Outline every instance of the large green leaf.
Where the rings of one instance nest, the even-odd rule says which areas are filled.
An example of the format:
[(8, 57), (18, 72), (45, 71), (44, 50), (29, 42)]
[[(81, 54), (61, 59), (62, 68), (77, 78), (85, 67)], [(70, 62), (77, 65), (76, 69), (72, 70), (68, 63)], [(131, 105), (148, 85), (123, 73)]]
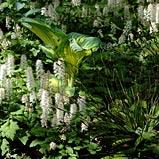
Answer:
[(73, 33), (75, 32), (68, 34), (69, 39), (70, 43), (70, 48), (71, 46), (72, 50), (78, 51), (87, 50), (91, 50), (93, 52), (97, 50), (101, 45), (101, 42), (99, 38), (95, 37), (89, 37), (89, 36), (77, 33)]
[(20, 22), (26, 27), (34, 33), (47, 45), (53, 48), (54, 49), (58, 47), (66, 38), (65, 32), (64, 34), (61, 30), (60, 30), (55, 27), (51, 27), (47, 25), (43, 22), (40, 22), (40, 21), (29, 18), (23, 18), (19, 20), (21, 21)]

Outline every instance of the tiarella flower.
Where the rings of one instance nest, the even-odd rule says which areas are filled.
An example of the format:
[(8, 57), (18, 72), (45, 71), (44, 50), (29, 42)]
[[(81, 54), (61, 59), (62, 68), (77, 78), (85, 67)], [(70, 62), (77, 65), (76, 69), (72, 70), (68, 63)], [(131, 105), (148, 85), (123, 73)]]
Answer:
[(65, 76), (65, 68), (64, 61), (61, 57), (60, 59), (57, 60), (59, 61), (54, 62), (53, 68), (55, 76), (59, 79), (64, 80)]
[(60, 93), (56, 93), (55, 96), (55, 101), (56, 111), (57, 125), (59, 125), (63, 122), (64, 116), (64, 108), (63, 97)]
[(79, 111), (82, 111), (83, 110), (85, 105), (86, 105), (86, 97), (84, 96), (79, 96), (77, 100), (77, 103), (79, 107)]
[(43, 64), (41, 60), (37, 60), (36, 63), (36, 75), (37, 79), (40, 79), (44, 74)]
[(26, 94), (24, 94), (21, 99), (22, 103), (24, 103), (24, 104), (28, 102), (29, 102), (28, 95)]
[(36, 102), (36, 95), (35, 91), (32, 91), (29, 95), (29, 102), (33, 104), (34, 103)]
[(72, 5), (75, 6), (79, 6), (81, 4), (81, 0), (72, 0)]
[(64, 105), (69, 104), (69, 97), (64, 95), (63, 96), (63, 101)]
[(108, 6), (113, 6), (115, 4), (116, 0), (108, 0)]
[(64, 123), (68, 125), (70, 124), (70, 115), (67, 113), (65, 113), (64, 118)]
[(89, 130), (88, 129), (88, 125), (87, 125), (84, 123), (82, 123), (81, 126), (81, 132)]
[(9, 40), (5, 39), (4, 38), (1, 44), (3, 50), (7, 49), (11, 44), (11, 42)]
[(2, 87), (4, 84), (6, 77), (7, 72), (6, 65), (7, 64), (1, 64), (0, 67), (0, 86)]
[(53, 127), (57, 125), (57, 119), (56, 114), (53, 114), (53, 117), (51, 123), (52, 128)]
[(59, 125), (63, 123), (64, 115), (64, 109), (63, 111), (64, 107), (62, 102), (61, 101), (58, 105), (58, 108), (56, 108), (56, 115), (57, 121), (57, 125)]
[(49, 77), (50, 79), (49, 75), (50, 77), (50, 72), (46, 72), (48, 73), (45, 73), (41, 76), (40, 81), (40, 88), (43, 89), (48, 89), (49, 85)]
[(132, 41), (134, 37), (134, 36), (131, 32), (128, 36), (128, 41)]
[(84, 132), (82, 131), (87, 131), (88, 129), (89, 124), (90, 120), (90, 118), (88, 116), (83, 123), (81, 125), (81, 131)]
[(41, 10), (41, 15), (45, 15), (46, 16), (47, 15), (47, 11), (46, 7), (42, 7)]
[(7, 72), (7, 74), (10, 78), (12, 74), (13, 74), (14, 70), (14, 56), (12, 55), (8, 55), (6, 62)]
[(35, 83), (33, 73), (32, 67), (27, 67), (26, 74), (27, 78), (26, 81), (27, 89), (30, 91), (32, 91), (35, 86)]
[(13, 89), (12, 91), (12, 89), (13, 85), (12, 87), (12, 82), (10, 78), (7, 78), (5, 82), (6, 98), (10, 99), (9, 98), (11, 97)]
[(43, 127), (47, 127), (47, 123), (48, 117), (50, 110), (50, 105), (51, 107), (50, 103), (51, 99), (49, 95), (48, 91), (43, 89), (42, 92), (41, 97), (40, 106), (42, 110), (41, 120), (41, 124)]
[(158, 28), (157, 27), (156, 22), (151, 22), (150, 29), (150, 34), (154, 32), (158, 32)]
[(66, 139), (66, 138), (65, 134), (61, 134), (63, 135), (60, 135), (61, 140), (65, 141)]
[(5, 100), (5, 89), (4, 88), (0, 88), (0, 103), (1, 105), (4, 98)]
[(145, 18), (147, 21), (151, 21), (151, 17), (150, 8), (149, 6), (149, 10), (145, 8), (143, 11), (144, 20)]
[(58, 147), (57, 146), (55, 142), (51, 142), (50, 145), (50, 150), (54, 150)]
[(23, 55), (22, 53), (20, 62), (20, 66), (22, 69), (26, 69), (28, 64), (27, 63), (27, 57), (24, 53)]
[(77, 105), (74, 103), (70, 105), (70, 118), (74, 117), (72, 116), (76, 114), (77, 110)]
[(156, 21), (155, 21), (158, 25), (159, 21), (159, 3), (157, 3), (156, 6)]

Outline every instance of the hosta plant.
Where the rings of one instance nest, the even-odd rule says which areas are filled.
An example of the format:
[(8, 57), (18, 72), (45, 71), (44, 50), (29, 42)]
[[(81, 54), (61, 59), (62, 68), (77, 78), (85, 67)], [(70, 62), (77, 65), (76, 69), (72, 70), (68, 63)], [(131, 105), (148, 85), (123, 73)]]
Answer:
[(73, 32), (68, 34), (66, 34), (59, 29), (54, 26), (50, 26), (40, 21), (28, 18), (24, 18), (20, 19), (21, 24), (26, 27), (34, 33), (45, 43), (45, 48), (43, 45), (42, 48), (53, 61), (54, 58), (58, 58), (64, 60), (65, 66), (65, 72), (66, 72), (64, 81), (61, 81), (61, 79), (56, 79), (54, 76), (50, 81), (53, 85), (54, 86), (58, 87), (62, 85), (66, 88), (67, 91), (66, 91), (69, 96), (73, 96), (73, 86), (75, 78), (76, 73), (77, 75), (79, 65), (84, 57), (88, 56), (92, 54), (92, 52), (97, 51), (97, 49), (101, 46), (101, 42), (99, 38), (95, 37), (91, 37), (77, 33)]

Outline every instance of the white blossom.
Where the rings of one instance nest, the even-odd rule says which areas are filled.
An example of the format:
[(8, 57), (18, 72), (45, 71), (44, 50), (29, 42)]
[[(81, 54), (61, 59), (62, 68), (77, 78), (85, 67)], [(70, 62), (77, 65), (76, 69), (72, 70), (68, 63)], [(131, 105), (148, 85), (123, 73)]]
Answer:
[(66, 139), (66, 138), (65, 134), (61, 134), (63, 135), (60, 135), (61, 140), (65, 141)]
[(55, 142), (51, 142), (50, 145), (50, 150), (54, 150), (58, 147), (57, 146)]
[(32, 91), (35, 85), (35, 83), (33, 73), (32, 67), (27, 67), (26, 74), (27, 78), (26, 81), (27, 89), (30, 91)]
[(22, 53), (20, 61), (20, 66), (22, 69), (26, 69), (28, 64), (27, 63), (27, 57), (24, 53), (23, 55)]
[(13, 74), (14, 70), (14, 56), (12, 55), (8, 55), (8, 56), (6, 60), (6, 64), (7, 74), (10, 78), (12, 74)]
[(89, 130), (88, 129), (88, 125), (87, 125), (84, 123), (82, 123), (81, 126), (81, 132)]
[(53, 127), (57, 125), (57, 119), (56, 114), (53, 114), (53, 117), (51, 123), (52, 128)]
[(76, 114), (77, 110), (77, 105), (74, 103), (70, 105), (70, 118), (74, 117), (72, 116)]
[(46, 7), (42, 7), (41, 10), (41, 15), (45, 15), (46, 16), (47, 15), (47, 11)]
[(29, 95), (29, 102), (33, 104), (34, 103), (36, 102), (36, 95), (35, 91), (32, 91)]
[(0, 86), (2, 87), (5, 81), (7, 72), (6, 65), (7, 64), (1, 64), (0, 67)]
[(11, 44), (11, 42), (9, 40), (5, 39), (4, 38), (1, 44), (1, 45), (4, 50), (8, 48)]
[(24, 104), (28, 102), (29, 101), (28, 96), (27, 94), (24, 94), (21, 99), (22, 103), (24, 103)]
[(88, 116), (85, 121), (81, 124), (81, 132), (86, 131), (88, 130), (89, 122), (90, 122), (90, 118)]
[(40, 81), (40, 88), (43, 89), (47, 89), (49, 85), (49, 80), (50, 72), (46, 72), (48, 73), (45, 73), (41, 76)]
[(77, 103), (79, 107), (79, 111), (82, 111), (83, 110), (85, 105), (86, 105), (86, 98), (87, 97), (83, 96), (80, 95), (77, 100)]
[(65, 113), (64, 118), (64, 123), (68, 125), (70, 124), (70, 115), (67, 113)]
[(36, 75), (37, 79), (39, 79), (43, 76), (44, 72), (43, 65), (42, 61), (38, 59), (36, 62)]
[(63, 98), (62, 94), (58, 93), (56, 93), (55, 96), (55, 101), (56, 111), (57, 125), (59, 125), (63, 122), (64, 114), (64, 107)]
[(134, 39), (134, 36), (131, 32), (128, 36), (128, 40), (131, 41)]
[(81, 0), (73, 0), (71, 1), (73, 6), (79, 6), (81, 4)]
[(0, 103), (1, 105), (4, 98), (5, 100), (5, 89), (4, 88), (0, 88)]
[(158, 28), (157, 27), (156, 22), (151, 22), (150, 29), (150, 34), (154, 32), (158, 32)]
[(59, 79), (64, 80), (65, 76), (65, 66), (64, 61), (61, 57), (60, 59), (57, 60), (59, 61), (54, 62), (53, 68), (55, 76)]
[(13, 89), (11, 88), (13, 88), (11, 79), (9, 78), (7, 78), (5, 82), (6, 98), (7, 97), (9, 99), (11, 97)]
[(51, 101), (48, 91), (43, 89), (42, 92), (41, 97), (40, 106), (42, 110), (41, 121), (41, 123), (43, 127), (47, 127), (47, 123), (48, 117), (50, 110), (50, 108), (51, 104), (50, 106)]
[(159, 23), (159, 3), (157, 3), (156, 6), (156, 23)]

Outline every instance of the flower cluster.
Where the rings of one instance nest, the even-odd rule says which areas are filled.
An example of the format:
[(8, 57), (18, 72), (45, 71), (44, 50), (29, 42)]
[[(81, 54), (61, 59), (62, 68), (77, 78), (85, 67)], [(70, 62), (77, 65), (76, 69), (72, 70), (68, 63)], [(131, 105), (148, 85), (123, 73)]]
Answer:
[(65, 66), (64, 61), (61, 57), (60, 59), (57, 60), (59, 61), (54, 62), (53, 69), (54, 71), (54, 75), (59, 79), (64, 81), (65, 77)]

